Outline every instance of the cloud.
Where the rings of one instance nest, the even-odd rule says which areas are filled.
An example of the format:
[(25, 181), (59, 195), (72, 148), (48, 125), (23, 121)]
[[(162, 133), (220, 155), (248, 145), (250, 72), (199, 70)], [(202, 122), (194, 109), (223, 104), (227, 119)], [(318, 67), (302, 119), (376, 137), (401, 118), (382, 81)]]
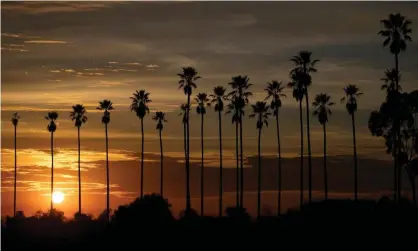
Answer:
[(30, 50), (17, 48), (12, 48), (2, 47), (1, 49), (2, 51), (17, 52), (27, 52)]
[(77, 12), (92, 11), (104, 8), (109, 8), (116, 4), (123, 4), (120, 2), (59, 2), (3, 2), (2, 5), (2, 9), (10, 13), (15, 12), (19, 13), (32, 14), (45, 14), (49, 13), (70, 12)]
[(31, 44), (67, 44), (67, 42), (66, 41), (58, 40), (26, 40), (28, 41), (24, 41), (24, 43)]
[(149, 64), (145, 66), (148, 68), (158, 68), (159, 66), (160, 65), (153, 64)]
[(119, 64), (119, 63), (115, 61), (112, 61), (108, 62), (108, 64)]
[(1, 33), (1, 35), (5, 37), (16, 38), (28, 39), (35, 38), (41, 38), (38, 36), (32, 36), (26, 35), (19, 33)]
[(140, 63), (136, 62), (132, 62), (130, 63), (125, 63), (125, 65), (136, 66), (142, 65)]
[(126, 83), (118, 81), (102, 81), (104, 80), (100, 81), (98, 82), (100, 83), (94, 84), (89, 85), (89, 87), (101, 87), (99, 88), (108, 87), (118, 87), (128, 85), (128, 83)]

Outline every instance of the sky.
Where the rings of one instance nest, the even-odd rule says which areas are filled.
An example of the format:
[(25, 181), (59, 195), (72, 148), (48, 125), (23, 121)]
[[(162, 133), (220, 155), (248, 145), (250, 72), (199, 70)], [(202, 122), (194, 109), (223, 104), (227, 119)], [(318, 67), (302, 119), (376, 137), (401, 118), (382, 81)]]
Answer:
[[(178, 106), (186, 101), (186, 96), (178, 87), (178, 74), (186, 66), (194, 66), (200, 75), (194, 95), (200, 92), (211, 93), (215, 85), (227, 86), (233, 76), (246, 74), (253, 85), (251, 103), (265, 98), (264, 89), (268, 81), (277, 80), (287, 84), (292, 64), (288, 59), (302, 50), (312, 51), (312, 57), (320, 60), (309, 91), (311, 97), (322, 92), (328, 93), (336, 104), (327, 127), (327, 152), (329, 156), (330, 189), (334, 196), (351, 198), (353, 189), (351, 120), (340, 100), (343, 96), (343, 86), (356, 84), (364, 94), (359, 100), (359, 108), (356, 119), (360, 175), (360, 192), (367, 197), (388, 193), (391, 188), (390, 156), (386, 155), (383, 141), (371, 135), (367, 127), (368, 116), (373, 109), (377, 109), (385, 97), (380, 88), (384, 70), (393, 67), (394, 59), (377, 33), (382, 27), (379, 21), (393, 12), (399, 12), (413, 22), (411, 28), (415, 31), (418, 9), (417, 3), (365, 2), (146, 2), (1, 2), (1, 135), (2, 215), (11, 213), (13, 204), (13, 167), (14, 163), (13, 126), (10, 121), (13, 112), (19, 112), (21, 119), (18, 126), (18, 179), (17, 208), (28, 214), (48, 209), (50, 185), (50, 145), (45, 115), (54, 110), (59, 113), (58, 128), (55, 134), (55, 188), (65, 194), (64, 203), (55, 206), (69, 217), (78, 209), (77, 160), (77, 131), (69, 117), (71, 106), (79, 103), (86, 106), (88, 121), (81, 129), (82, 207), (84, 212), (98, 215), (105, 207), (105, 152), (104, 127), (101, 123), (101, 112), (95, 109), (99, 101), (109, 98), (114, 103), (109, 130), (109, 147), (111, 195), (111, 208), (130, 202), (139, 194), (140, 169), (140, 121), (129, 109), (131, 93), (143, 89), (151, 93), (150, 114), (145, 117), (145, 193), (159, 191), (159, 149), (158, 132), (151, 117), (158, 110), (165, 111), (168, 122), (163, 131), (165, 178), (165, 193), (176, 211), (184, 206), (185, 180), (182, 124)], [(299, 183), (299, 128), (298, 105), (287, 89), (280, 118), (284, 173), (285, 207), (296, 206)], [(209, 108), (204, 124), (205, 189), (208, 212), (217, 208), (219, 152), (217, 114)], [(277, 173), (275, 155), (277, 151), (274, 119), (262, 132), (263, 178), (263, 204), (267, 207), (275, 207)], [(251, 212), (255, 206), (257, 137), (255, 120), (247, 117), (243, 120), (244, 138), (246, 205)], [(226, 204), (234, 204), (235, 128), (229, 115), (222, 117), (224, 155)], [(406, 51), (399, 56), (403, 91), (411, 91), (417, 87), (418, 45), (412, 32), (412, 41)], [(192, 196), (195, 209), (199, 206), (200, 119), (193, 107), (191, 121)], [(323, 140), (322, 129), (315, 117), (311, 116), (311, 133), (315, 195), (322, 197), (322, 158)]]

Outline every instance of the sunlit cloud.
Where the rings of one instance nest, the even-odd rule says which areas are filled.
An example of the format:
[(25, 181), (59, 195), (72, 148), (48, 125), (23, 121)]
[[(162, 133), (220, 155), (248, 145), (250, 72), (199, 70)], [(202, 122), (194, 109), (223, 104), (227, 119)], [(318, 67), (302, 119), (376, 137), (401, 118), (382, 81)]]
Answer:
[(129, 63), (125, 63), (125, 65), (136, 66), (142, 65), (140, 63), (136, 62), (131, 62)]
[[(29, 38), (41, 38), (38, 36), (32, 36), (26, 35), (19, 33), (1, 33), (1, 35), (5, 37), (16, 38), (28, 39)], [(2, 7), (4, 10), (4, 6), (2, 3)]]
[(66, 41), (58, 40), (26, 40), (28, 41), (24, 41), (24, 43), (31, 44), (67, 44), (67, 42)]
[(76, 12), (93, 11), (99, 9), (112, 7), (115, 4), (121, 4), (121, 2), (112, 2), (114, 3), (106, 2), (101, 3), (99, 2), (50, 2), (52, 3), (46, 2), (7, 2), (2, 4), (2, 9), (11, 12), (17, 12), (31, 14), (35, 14), (33, 15), (40, 14), (50, 13), (69, 12)]
[(26, 49), (14, 48), (10, 48), (2, 47), (1, 49), (2, 51), (17, 52), (27, 52), (30, 51)]

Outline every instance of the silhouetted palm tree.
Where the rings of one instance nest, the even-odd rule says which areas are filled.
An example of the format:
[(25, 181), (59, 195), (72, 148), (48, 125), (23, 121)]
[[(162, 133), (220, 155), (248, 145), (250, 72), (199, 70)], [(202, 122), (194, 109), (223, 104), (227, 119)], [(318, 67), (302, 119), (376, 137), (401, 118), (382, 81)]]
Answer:
[(303, 128), (302, 104), (302, 102), (305, 92), (305, 86), (303, 85), (303, 81), (301, 81), (305, 76), (304, 72), (298, 71), (293, 71), (291, 75), (291, 82), (287, 86), (293, 89), (292, 94), (298, 103), (299, 101), (300, 119), (300, 132), (301, 136), (300, 141), (300, 207), (302, 207), (303, 203), (303, 192), (304, 188), (303, 179)]
[[(389, 14), (388, 18), (380, 21), (383, 24), (384, 28), (377, 33), (386, 39), (383, 41), (383, 48), (389, 45), (390, 51), (394, 55), (395, 61), (395, 67), (396, 73), (399, 73), (399, 66), (398, 59), (400, 52), (405, 51), (407, 46), (406, 43), (408, 41), (412, 41), (410, 34), (413, 30), (409, 28), (412, 22), (404, 17), (399, 13), (394, 14)], [(397, 137), (400, 137), (400, 130), (396, 117), (393, 122), (393, 126), (396, 133), (392, 136), (394, 137), (393, 141), (394, 167), (395, 172), (394, 183), (394, 195), (395, 199), (400, 197), (400, 192), (401, 188), (400, 181), (401, 183), (400, 169), (397, 164), (397, 147), (395, 143)], [(399, 79), (396, 79), (396, 83), (395, 88), (397, 93), (399, 90)]]
[(329, 199), (328, 198), (328, 187), (327, 166), (327, 159), (326, 148), (327, 150), (326, 141), (326, 124), (328, 121), (328, 115), (332, 115), (330, 108), (330, 106), (334, 105), (334, 103), (329, 101), (331, 97), (327, 94), (325, 93), (321, 93), (316, 95), (315, 100), (312, 104), (315, 108), (313, 115), (317, 116), (320, 123), (323, 127), (324, 147), (323, 151), (324, 157), (324, 182), (325, 200)]
[(267, 127), (268, 125), (268, 118), (271, 114), (269, 111), (269, 106), (264, 102), (257, 101), (255, 105), (252, 105), (253, 113), (248, 117), (252, 118), (256, 116), (257, 116), (257, 121), (256, 126), (258, 130), (258, 185), (257, 206), (257, 217), (260, 217), (261, 205), (261, 131), (263, 127), (264, 123)]
[(408, 174), (409, 180), (410, 178), (412, 192), (413, 202), (415, 206), (417, 205), (416, 194), (416, 189), (415, 180), (417, 175), (418, 177), (418, 158), (414, 158), (416, 159), (409, 160), (407, 166), (406, 164), (406, 169)]
[(86, 111), (85, 107), (81, 104), (77, 104), (74, 106), (72, 106), (73, 110), (70, 114), (72, 121), (75, 121), (75, 126), (77, 127), (78, 133), (78, 175), (79, 195), (79, 208), (78, 213), (81, 214), (81, 172), (80, 163), (81, 165), (80, 156), (80, 128), (83, 124), (87, 122)]
[(135, 93), (133, 93), (133, 97), (131, 97), (132, 101), (130, 109), (135, 112), (137, 117), (140, 119), (141, 123), (141, 175), (140, 194), (141, 198), (143, 197), (144, 193), (144, 135), (143, 120), (145, 116), (149, 113), (149, 108), (147, 104), (151, 102), (149, 98), (150, 93), (148, 93), (144, 90), (140, 90), (139, 92), (137, 89)]
[(238, 141), (239, 135), (238, 133), (239, 129), (239, 120), (241, 113), (244, 117), (244, 112), (243, 108), (245, 105), (243, 99), (236, 98), (232, 98), (227, 106), (227, 110), (226, 114), (232, 114), (232, 123), (235, 123), (236, 127), (235, 144), (236, 142), (236, 196), (236, 208), (240, 207), (239, 206), (239, 155), (238, 151), (239, 145)]
[(222, 215), (223, 207), (223, 176), (222, 155), (222, 118), (221, 114), (224, 108), (224, 102), (222, 102), (226, 99), (225, 94), (226, 90), (223, 86), (218, 86), (213, 89), (213, 94), (210, 95), (211, 99), (212, 97), (211, 103), (215, 103), (215, 112), (218, 112), (219, 134), (219, 151), (220, 149), (219, 156), (220, 160), (219, 179), (219, 217), (223, 216)]
[(197, 114), (201, 115), (201, 183), (201, 214), (203, 217), (204, 213), (204, 139), (203, 141), (204, 133), (204, 116), (206, 113), (206, 106), (210, 105), (208, 97), (209, 96), (205, 93), (200, 93), (196, 96), (195, 100), (198, 104), (197, 109), (196, 107)]
[(102, 122), (105, 126), (106, 149), (106, 176), (107, 188), (106, 207), (107, 205), (106, 212), (107, 220), (111, 219), (110, 218), (110, 192), (109, 171), (108, 150), (108, 124), (110, 121), (110, 111), (114, 109), (113, 105), (111, 101), (106, 99), (104, 100), (99, 102), (99, 106), (96, 109), (105, 111), (102, 117)]
[(284, 87), (281, 82), (275, 81), (271, 82), (267, 83), (267, 88), (264, 90), (267, 92), (267, 96), (265, 100), (271, 99), (270, 107), (273, 111), (273, 115), (275, 116), (276, 120), (277, 141), (278, 153), (278, 178), (277, 176), (278, 182), (278, 216), (281, 212), (281, 175), (282, 171), (281, 164), (281, 154), (280, 135), (279, 114), (279, 110), (282, 105), (281, 97), (287, 97), (283, 92)]
[(163, 124), (168, 121), (165, 118), (165, 113), (160, 111), (157, 111), (155, 115), (152, 119), (158, 122), (157, 123), (156, 129), (159, 131), (160, 147), (160, 194), (162, 198), (163, 196), (163, 151), (162, 136)]
[(179, 83), (179, 88), (182, 88), (184, 92), (187, 97), (187, 107), (189, 108), (186, 112), (186, 150), (187, 155), (186, 160), (186, 214), (189, 214), (191, 209), (190, 190), (190, 167), (189, 158), (190, 154), (189, 141), (189, 136), (190, 132), (189, 128), (190, 124), (190, 117), (189, 115), (191, 106), (190, 101), (190, 97), (192, 93), (192, 89), (197, 87), (195, 81), (201, 78), (195, 68), (191, 67), (183, 67), (182, 72), (177, 74), (180, 78)]
[(396, 69), (387, 70), (389, 69), (385, 70), (385, 77), (380, 79), (385, 82), (384, 83), (381, 87), (381, 90), (385, 90), (386, 91), (388, 95), (392, 94), (398, 91), (402, 91), (402, 90), (401, 86), (396, 82), (400, 80), (401, 76), (396, 70)]
[(47, 128), (48, 130), (51, 134), (51, 176), (51, 202), (50, 209), (52, 213), (53, 207), (53, 202), (52, 198), (53, 192), (53, 178), (54, 174), (53, 172), (54, 164), (54, 160), (53, 155), (54, 157), (53, 135), (57, 128), (56, 121), (58, 117), (58, 113), (54, 111), (52, 112), (48, 112), (48, 115), (44, 118), (49, 121)]
[(13, 215), (15, 218), (16, 214), (16, 191), (17, 173), (17, 126), (20, 119), (20, 117), (17, 112), (13, 114), (11, 121), (14, 127), (14, 169), (14, 198)]
[(309, 193), (308, 197), (310, 203), (312, 200), (312, 171), (311, 154), (310, 131), (310, 122), (309, 101), (308, 88), (311, 84), (311, 80), (310, 73), (313, 72), (317, 72), (315, 65), (320, 60), (312, 60), (311, 57), (312, 52), (306, 51), (300, 51), (298, 55), (291, 58), (290, 60), (294, 63), (296, 67), (291, 73), (295, 71), (302, 71), (305, 75), (310, 77), (302, 78), (304, 79), (303, 83), (305, 91), (306, 109), (307, 131), (308, 155), (308, 187)]
[(187, 104), (183, 104), (180, 106), (181, 112), (177, 115), (182, 116), (182, 121), (184, 132), (184, 144), (185, 160), (185, 164), (187, 160), (187, 144), (186, 140), (187, 136), (187, 111), (190, 110), (190, 109)]
[(359, 88), (355, 85), (348, 85), (343, 89), (344, 91), (346, 96), (341, 99), (341, 102), (346, 102), (346, 109), (350, 116), (351, 116), (352, 122), (353, 145), (354, 155), (353, 153), (354, 159), (354, 195), (355, 201), (357, 201), (358, 195), (358, 178), (357, 159), (356, 140), (355, 113), (357, 110), (357, 98), (362, 95), (364, 94), (360, 92), (359, 93)]
[[(232, 81), (228, 84), (234, 89), (228, 95), (228, 96), (240, 99), (239, 103), (241, 103), (240, 108), (243, 110), (248, 103), (248, 97), (252, 96), (252, 93), (247, 90), (253, 85), (249, 83), (250, 79), (246, 76), (238, 76), (232, 77)], [(244, 204), (243, 200), (244, 198), (244, 181), (243, 158), (243, 113), (239, 113), (239, 119), (240, 141), (240, 167), (241, 173), (240, 179), (241, 183), (240, 192), (240, 204), (243, 208)]]

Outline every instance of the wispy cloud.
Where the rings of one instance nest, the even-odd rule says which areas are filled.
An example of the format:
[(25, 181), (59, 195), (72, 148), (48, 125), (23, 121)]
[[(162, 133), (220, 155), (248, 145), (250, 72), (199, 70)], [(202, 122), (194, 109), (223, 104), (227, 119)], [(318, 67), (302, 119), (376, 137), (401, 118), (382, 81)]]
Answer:
[(43, 2), (8, 2), (2, 3), (2, 9), (10, 12), (14, 12), (30, 14), (42, 14), (58, 12), (77, 12), (92, 11), (104, 8), (109, 8), (116, 4), (122, 4), (122, 2)]
[(129, 63), (125, 63), (125, 65), (136, 66), (142, 65), (140, 63), (136, 62), (131, 62)]
[(2, 47), (1, 49), (2, 51), (17, 52), (27, 52), (30, 50), (17, 48), (12, 48)]
[(28, 41), (24, 41), (24, 43), (31, 44), (67, 44), (67, 42), (62, 40), (26, 40)]
[(1, 35), (5, 37), (16, 38), (29, 39), (36, 38), (40, 38), (39, 36), (35, 36), (25, 35), (21, 33), (1, 33)]
[(145, 66), (148, 68), (158, 68), (159, 66), (160, 65), (153, 64), (149, 64)]

